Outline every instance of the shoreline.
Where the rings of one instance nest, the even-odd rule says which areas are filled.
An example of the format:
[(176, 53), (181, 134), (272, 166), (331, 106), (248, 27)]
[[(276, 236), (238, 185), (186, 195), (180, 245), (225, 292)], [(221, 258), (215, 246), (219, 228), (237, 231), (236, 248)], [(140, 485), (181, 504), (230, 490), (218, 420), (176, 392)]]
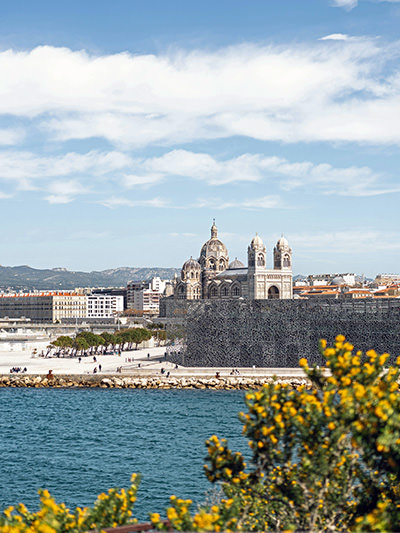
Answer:
[[(16, 351), (0, 352), (0, 387), (53, 388), (88, 388), (175, 389), (207, 389), (226, 390), (233, 389), (244, 390), (259, 388), (265, 383), (272, 382), (274, 375), (276, 380), (292, 384), (296, 387), (308, 383), (302, 368), (258, 368), (250, 367), (234, 369), (230, 367), (184, 367), (164, 360), (165, 347), (156, 347), (124, 352), (120, 355), (99, 355), (82, 357), (80, 362), (78, 357), (42, 357), (27, 351)], [(26, 369), (26, 372), (9, 372), (14, 368)], [(51, 379), (46, 378), (50, 372)]]
[(96, 388), (107, 389), (160, 389), (165, 390), (174, 389), (178, 390), (185, 389), (234, 390), (248, 390), (260, 388), (263, 384), (275, 382), (288, 384), (296, 388), (310, 383), (305, 377), (297, 376), (223, 376), (218, 378), (209, 376), (192, 376), (188, 377), (178, 376), (172, 376), (168, 377), (160, 375), (137, 376), (123, 376), (119, 374), (86, 375), (82, 374), (59, 374), (49, 377), (39, 374), (1, 374), (0, 379), (0, 388), (38, 388), (71, 389)]

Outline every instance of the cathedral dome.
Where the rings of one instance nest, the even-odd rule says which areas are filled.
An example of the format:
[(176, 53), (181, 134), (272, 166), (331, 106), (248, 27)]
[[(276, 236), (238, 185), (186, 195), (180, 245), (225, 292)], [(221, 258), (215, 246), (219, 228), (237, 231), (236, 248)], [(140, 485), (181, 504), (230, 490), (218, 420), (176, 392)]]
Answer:
[(330, 285), (334, 285), (338, 286), (345, 285), (346, 283), (343, 277), (339, 276), (336, 276), (331, 280)]
[(263, 242), (261, 238), (260, 238), (258, 234), (256, 234), (256, 235), (251, 241), (250, 246), (253, 248), (261, 247), (263, 246)]
[(289, 250), (289, 244), (286, 238), (282, 235), (280, 239), (278, 241), (276, 247), (280, 250)]
[(244, 268), (244, 264), (239, 260), (236, 257), (235, 260), (230, 263), (228, 268), (231, 270), (236, 269)]
[(200, 260), (211, 256), (216, 257), (222, 257), (228, 258), (228, 252), (226, 247), (217, 237), (217, 228), (214, 222), (211, 228), (211, 237), (202, 247), (200, 253)]
[(201, 270), (201, 268), (200, 264), (196, 260), (191, 257), (190, 259), (186, 261), (183, 265), (182, 270)]

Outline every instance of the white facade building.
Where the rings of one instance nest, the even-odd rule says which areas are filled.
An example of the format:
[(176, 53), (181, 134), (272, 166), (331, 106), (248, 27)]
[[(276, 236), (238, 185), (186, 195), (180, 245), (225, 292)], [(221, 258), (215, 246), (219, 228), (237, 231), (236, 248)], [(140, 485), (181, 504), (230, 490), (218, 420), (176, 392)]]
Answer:
[(266, 248), (260, 236), (256, 235), (251, 241), (247, 251), (247, 266), (237, 259), (229, 263), (228, 249), (218, 237), (217, 227), (214, 220), (211, 230), (211, 238), (202, 246), (198, 261), (192, 257), (185, 262), (181, 271), (181, 279), (174, 278), (173, 287), (173, 298), (189, 300), (208, 299), (223, 299), (242, 298), (252, 300), (277, 299), (293, 299), (292, 274), (292, 251), (286, 238), (282, 235), (273, 250), (272, 268), (267, 268), (267, 257)]
[(166, 280), (162, 280), (158, 277), (154, 277), (148, 282), (130, 282), (127, 286), (127, 305), (128, 309), (138, 312), (140, 314), (157, 314), (158, 316), (160, 298), (163, 293), (168, 282)]
[(116, 317), (118, 313), (122, 313), (124, 309), (123, 296), (94, 294), (87, 296), (87, 318), (111, 318)]

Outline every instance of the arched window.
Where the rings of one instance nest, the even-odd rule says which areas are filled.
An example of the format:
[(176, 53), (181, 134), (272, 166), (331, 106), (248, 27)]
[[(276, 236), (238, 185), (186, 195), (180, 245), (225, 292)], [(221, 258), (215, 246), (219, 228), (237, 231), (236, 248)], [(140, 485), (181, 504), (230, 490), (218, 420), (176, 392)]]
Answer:
[(181, 286), (180, 288), (179, 286), (178, 293), (178, 298), (180, 299), (184, 299), (185, 297), (185, 290), (183, 286)]
[(228, 289), (225, 285), (223, 288), (222, 286), (221, 292), (221, 296), (223, 297), (227, 297), (228, 295)]
[(212, 258), (209, 262), (209, 268), (212, 270), (216, 270), (216, 265), (214, 260)]
[(265, 266), (265, 262), (263, 254), (259, 254), (257, 260), (257, 266)]
[(213, 286), (210, 291), (210, 297), (215, 298), (218, 296), (218, 292), (216, 287), (214, 286)]
[(232, 289), (232, 296), (235, 297), (239, 297), (240, 295), (240, 287), (237, 285), (235, 285)]
[(275, 286), (271, 286), (268, 290), (268, 299), (279, 299), (279, 289)]
[(221, 271), (225, 270), (225, 263), (223, 259), (220, 259), (219, 264), (219, 270)]
[(290, 267), (290, 259), (289, 255), (285, 255), (283, 261), (283, 266), (286, 267)]

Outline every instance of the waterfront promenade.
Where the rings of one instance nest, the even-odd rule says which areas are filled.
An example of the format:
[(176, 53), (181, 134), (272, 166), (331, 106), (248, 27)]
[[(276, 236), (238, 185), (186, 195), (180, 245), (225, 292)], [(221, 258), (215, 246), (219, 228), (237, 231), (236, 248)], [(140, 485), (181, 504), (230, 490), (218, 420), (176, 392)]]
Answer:
[[(300, 378), (304, 376), (302, 369), (298, 368), (247, 368), (183, 367), (163, 360), (165, 347), (147, 348), (139, 350), (124, 352), (120, 355), (96, 355), (96, 362), (92, 356), (82, 357), (80, 363), (78, 358), (44, 357), (33, 355), (31, 351), (17, 352), (0, 352), (0, 375), (13, 377), (34, 376), (46, 376), (51, 369), (53, 376), (85, 377), (88, 383), (94, 380), (99, 384), (103, 378), (113, 377), (122, 379), (129, 378), (135, 378), (143, 380), (157, 380), (157, 382), (169, 383), (173, 386), (175, 380), (179, 382), (183, 379), (202, 380), (200, 379), (215, 380), (216, 376), (230, 382), (242, 382), (271, 378), (275, 375), (281, 378)], [(26, 368), (26, 372), (10, 373), (11, 368)]]

